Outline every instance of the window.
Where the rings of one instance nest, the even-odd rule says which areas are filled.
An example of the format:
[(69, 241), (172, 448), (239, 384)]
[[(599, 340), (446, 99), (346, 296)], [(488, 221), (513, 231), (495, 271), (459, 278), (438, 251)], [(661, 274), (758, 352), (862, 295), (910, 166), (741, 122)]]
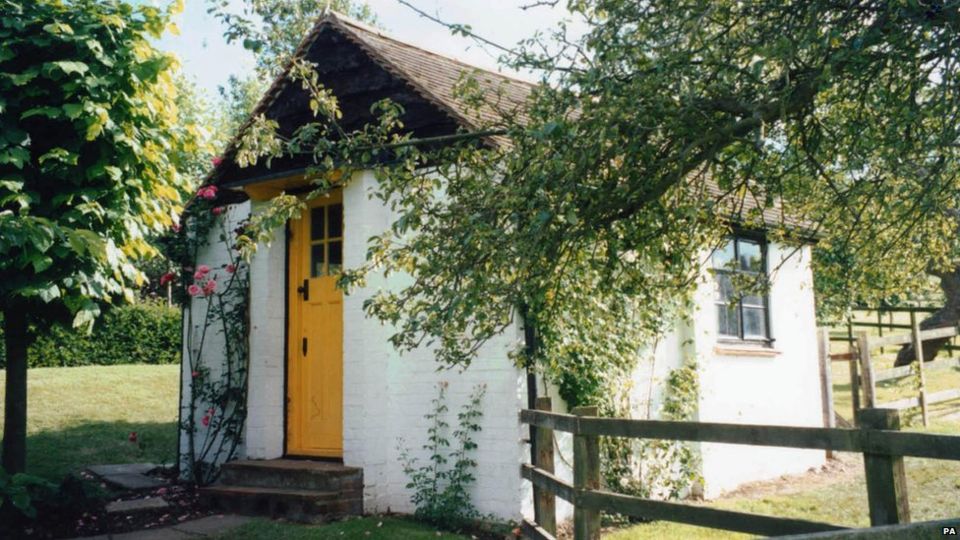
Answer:
[(313, 278), (325, 276), (331, 276), (339, 274), (342, 270), (343, 210), (342, 203), (311, 208), (310, 223), (310, 274)]
[(759, 240), (736, 237), (713, 253), (712, 261), (716, 279), (717, 290), (716, 303), (718, 315), (718, 332), (721, 337), (748, 340), (769, 340), (768, 315), (768, 298), (764, 291), (766, 287), (766, 244)]

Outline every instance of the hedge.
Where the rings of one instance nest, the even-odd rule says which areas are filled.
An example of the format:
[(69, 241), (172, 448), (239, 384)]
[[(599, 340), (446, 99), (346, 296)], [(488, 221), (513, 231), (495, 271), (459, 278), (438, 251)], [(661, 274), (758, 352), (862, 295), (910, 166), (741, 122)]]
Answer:
[[(36, 340), (28, 350), (29, 367), (61, 367), (95, 365), (134, 364), (167, 364), (179, 362), (181, 337), (181, 314), (179, 308), (172, 308), (160, 303), (146, 302), (137, 304), (119, 306), (109, 310), (98, 320), (92, 333), (88, 335), (58, 326)], [(0, 338), (0, 367), (5, 367), (5, 356)]]

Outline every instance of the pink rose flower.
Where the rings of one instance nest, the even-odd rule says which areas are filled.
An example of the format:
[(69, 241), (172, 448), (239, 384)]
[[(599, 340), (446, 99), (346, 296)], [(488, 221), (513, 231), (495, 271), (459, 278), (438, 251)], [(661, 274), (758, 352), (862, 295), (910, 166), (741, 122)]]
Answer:
[(202, 290), (198, 285), (194, 284), (193, 284), (188, 287), (188, 293), (189, 295), (194, 297), (198, 296), (202, 294)]
[(211, 159), (211, 162), (214, 167), (218, 167), (222, 164), (223, 160), (223, 158), (219, 156), (216, 156)]
[(211, 211), (214, 215), (218, 216), (222, 214), (224, 210), (223, 207), (216, 207), (211, 210)]
[(132, 443), (136, 443), (138, 439), (137, 432), (130, 432), (128, 436), (128, 441)]
[(168, 272), (161, 276), (159, 282), (160, 286), (166, 285), (168, 283), (172, 282), (175, 278), (175, 274), (171, 272)]
[(210, 417), (209, 415), (205, 415), (201, 420), (202, 425), (206, 427), (207, 426), (209, 426), (210, 421)]
[(236, 267), (232, 264), (228, 264), (225, 268), (226, 272), (232, 274), (236, 271)]
[(217, 187), (211, 185), (209, 186), (205, 186), (198, 189), (197, 194), (201, 199), (211, 200), (215, 198), (217, 191)]
[(171, 226), (172, 231), (175, 233), (179, 233), (181, 229), (179, 224), (175, 223)]
[(194, 379), (195, 378), (199, 377), (200, 373), (199, 371), (192, 371), (191, 375)]
[(216, 289), (217, 284), (215, 280), (211, 279), (204, 284), (202, 289), (204, 294), (208, 296), (214, 293)]

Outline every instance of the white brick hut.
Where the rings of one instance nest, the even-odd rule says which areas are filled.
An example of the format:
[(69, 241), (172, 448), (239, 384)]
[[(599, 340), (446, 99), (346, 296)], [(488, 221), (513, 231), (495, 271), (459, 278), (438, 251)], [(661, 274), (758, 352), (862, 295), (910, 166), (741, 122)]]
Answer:
[[(520, 478), (520, 464), (529, 461), (528, 430), (518, 422), (518, 413), (537, 395), (556, 395), (550, 385), (527, 374), (507, 356), (525, 339), (521, 322), (488, 344), (465, 372), (441, 371), (427, 349), (401, 355), (389, 344), (390, 329), (365, 316), (362, 305), (375, 291), (403, 285), (403, 276), (371, 277), (364, 288), (344, 294), (333, 286), (340, 268), (358, 266), (364, 261), (368, 238), (387, 229), (395, 218), (391, 210), (367, 194), (377, 183), (372, 171), (359, 173), (331, 196), (313, 202), (303, 217), (276, 231), (275, 240), (259, 249), (250, 266), (247, 416), (237, 452), (240, 462), (224, 469), (219, 495), (248, 500), (237, 508), (255, 511), (278, 509), (260, 496), (290, 501), (312, 489), (326, 494), (330, 512), (364, 512), (413, 511), (399, 458), (398, 440), (417, 451), (426, 435), (426, 415), (440, 381), (449, 382), (449, 409), (456, 411), (477, 383), (487, 385), (476, 459), (478, 466), (472, 497), (479, 511), (506, 520), (530, 513), (530, 485)], [(728, 309), (717, 276), (706, 267), (696, 293), (696, 311), (690, 322), (678, 325), (656, 349), (654, 362), (642, 362), (635, 375), (638, 400), (662, 398), (661, 379), (689, 358), (696, 358), (700, 376), (699, 421), (820, 426), (822, 419), (809, 246), (796, 250), (766, 241), (762, 234), (731, 239), (728, 248), (713, 255), (719, 265), (735, 258), (743, 272), (764, 272), (777, 265), (767, 297), (748, 297)], [(463, 71), (471, 71), (487, 90), (498, 89), (509, 103), (521, 104), (532, 86), (398, 41), (341, 16), (330, 13), (319, 21), (297, 53), (316, 63), (321, 83), (337, 95), (348, 128), (370, 121), (370, 105), (386, 96), (405, 106), (407, 127), (418, 137), (445, 135), (470, 125), (452, 92)], [(749, 481), (804, 471), (823, 462), (824, 452), (702, 444), (699, 448), (707, 497)], [(221, 194), (232, 194), (235, 202), (223, 218), (236, 223), (280, 193), (303, 193), (306, 161), (289, 157), (240, 169), (228, 155), (209, 177)], [(281, 131), (290, 132), (310, 115), (306, 96), (298, 85), (278, 79), (256, 110), (279, 123)], [(223, 335), (207, 336), (202, 361), (217, 367), (224, 350)], [(227, 260), (221, 242), (209, 242), (196, 259), (216, 268)], [(183, 397), (180, 420), (202, 416)], [(191, 371), (183, 369), (183, 396), (190, 396)], [(204, 310), (204, 298), (194, 298), (185, 310)], [(186, 436), (181, 436), (181, 452), (187, 452)], [(271, 473), (257, 476), (257, 466)]]

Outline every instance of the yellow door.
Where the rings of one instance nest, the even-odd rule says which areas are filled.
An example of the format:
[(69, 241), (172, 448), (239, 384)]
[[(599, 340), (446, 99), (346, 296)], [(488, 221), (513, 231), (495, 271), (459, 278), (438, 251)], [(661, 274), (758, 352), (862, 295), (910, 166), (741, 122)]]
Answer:
[(287, 391), (287, 455), (342, 457), (342, 406), (343, 370), (342, 347), (343, 340), (342, 293), (335, 285), (342, 266), (343, 244), (343, 210), (341, 192), (337, 190), (329, 196), (313, 200), (300, 219), (290, 221), (288, 350)]

